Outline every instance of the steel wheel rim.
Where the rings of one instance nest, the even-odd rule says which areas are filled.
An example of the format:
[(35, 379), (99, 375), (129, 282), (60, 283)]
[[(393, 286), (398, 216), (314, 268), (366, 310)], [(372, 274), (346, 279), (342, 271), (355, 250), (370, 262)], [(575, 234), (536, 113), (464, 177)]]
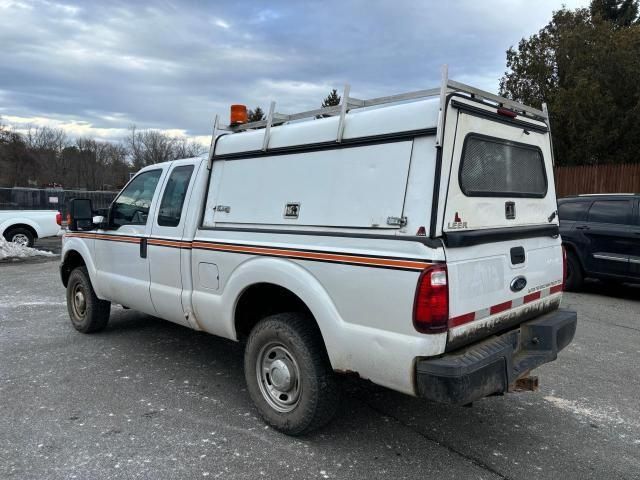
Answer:
[(267, 344), (260, 349), (256, 362), (256, 376), (262, 396), (273, 409), (283, 414), (294, 410), (300, 401), (302, 389), (299, 366), (295, 358), (286, 346), (281, 343), (272, 342)]
[(12, 242), (18, 244), (22, 246), (28, 246), (29, 242), (29, 238), (25, 234), (19, 233), (15, 234), (12, 238)]
[(81, 284), (76, 284), (73, 289), (72, 294), (72, 305), (74, 313), (77, 318), (81, 319), (85, 318), (87, 305), (86, 304), (86, 298), (85, 294), (84, 289)]

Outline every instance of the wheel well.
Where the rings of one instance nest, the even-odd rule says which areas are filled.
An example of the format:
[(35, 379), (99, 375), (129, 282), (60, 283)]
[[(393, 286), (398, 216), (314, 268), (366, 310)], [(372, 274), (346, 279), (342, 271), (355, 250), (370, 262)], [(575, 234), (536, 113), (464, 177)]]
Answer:
[(71, 273), (75, 268), (87, 265), (86, 264), (82, 256), (77, 251), (73, 250), (67, 253), (61, 266), (61, 276), (63, 284), (66, 288), (68, 281), (69, 277)]
[(308, 315), (313, 321), (316, 326), (315, 320), (309, 309), (306, 305), (299, 297), (289, 290), (278, 285), (267, 283), (259, 283), (248, 287), (241, 295), (237, 303), (235, 311), (235, 328), (238, 339), (246, 338), (254, 327), (261, 319), (274, 314), (288, 312), (299, 312)]
[(14, 229), (21, 228), (25, 229), (29, 231), (30, 231), (34, 238), (35, 239), (39, 238), (38, 237), (36, 230), (34, 228), (27, 224), (13, 224), (6, 228), (4, 233), (6, 234), (12, 230)]

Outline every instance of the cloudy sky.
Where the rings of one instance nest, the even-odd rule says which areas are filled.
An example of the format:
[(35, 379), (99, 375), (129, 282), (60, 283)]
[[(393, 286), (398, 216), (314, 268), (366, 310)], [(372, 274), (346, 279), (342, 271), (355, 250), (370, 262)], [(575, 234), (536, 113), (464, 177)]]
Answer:
[(588, 5), (588, 0), (419, 0), (230, 1), (110, 1), (0, 0), (0, 114), (3, 122), (22, 129), (27, 124), (55, 126), (66, 129), (71, 136), (86, 135), (107, 139), (120, 139), (131, 124), (144, 128), (155, 128), (205, 139), (216, 112), (227, 116), (229, 103), (265, 106), (274, 99), (280, 112), (316, 108), (331, 87), (341, 89), (345, 82), (351, 83), (351, 95), (362, 98), (437, 86), (441, 64), (449, 63), (451, 77), (495, 92), (505, 67), (505, 49), (546, 25), (553, 10)]

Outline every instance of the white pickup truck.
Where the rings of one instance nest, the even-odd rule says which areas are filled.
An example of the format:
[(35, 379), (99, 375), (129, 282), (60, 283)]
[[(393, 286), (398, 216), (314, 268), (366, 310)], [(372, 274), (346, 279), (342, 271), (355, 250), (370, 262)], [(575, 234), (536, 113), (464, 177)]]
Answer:
[(35, 239), (56, 236), (60, 231), (62, 220), (60, 212), (53, 210), (0, 210), (0, 233), (7, 241), (17, 243), (24, 246), (33, 247)]
[(434, 401), (465, 405), (482, 398), (522, 388), (535, 389), (537, 379), (528, 375), (533, 368), (552, 360), (573, 340), (577, 321), (575, 312), (560, 309), (564, 273), (563, 252), (558, 230), (549, 127), (546, 113), (444, 78), (441, 88), (364, 101), (343, 95), (343, 105), (288, 116), (275, 113), (273, 103), (267, 120), (246, 124), (236, 106), (233, 125), (215, 137), (208, 157), (156, 164), (142, 169), (114, 200), (106, 217), (93, 217), (89, 200), (72, 201), (70, 231), (64, 237), (61, 270), (72, 325), (81, 332), (96, 332), (106, 327), (112, 302), (198, 330), (245, 343), (245, 375), (249, 394), (265, 420), (281, 431), (297, 436), (329, 421), (339, 402), (335, 373), (352, 373), (388, 388)]

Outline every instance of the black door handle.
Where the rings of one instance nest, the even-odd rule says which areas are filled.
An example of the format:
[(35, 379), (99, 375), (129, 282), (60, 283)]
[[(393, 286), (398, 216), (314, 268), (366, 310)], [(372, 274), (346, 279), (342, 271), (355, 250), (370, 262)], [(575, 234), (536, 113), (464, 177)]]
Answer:
[(140, 257), (143, 258), (147, 258), (147, 238), (141, 238), (140, 241)]
[(591, 228), (588, 226), (575, 226), (576, 230), (588, 230)]

